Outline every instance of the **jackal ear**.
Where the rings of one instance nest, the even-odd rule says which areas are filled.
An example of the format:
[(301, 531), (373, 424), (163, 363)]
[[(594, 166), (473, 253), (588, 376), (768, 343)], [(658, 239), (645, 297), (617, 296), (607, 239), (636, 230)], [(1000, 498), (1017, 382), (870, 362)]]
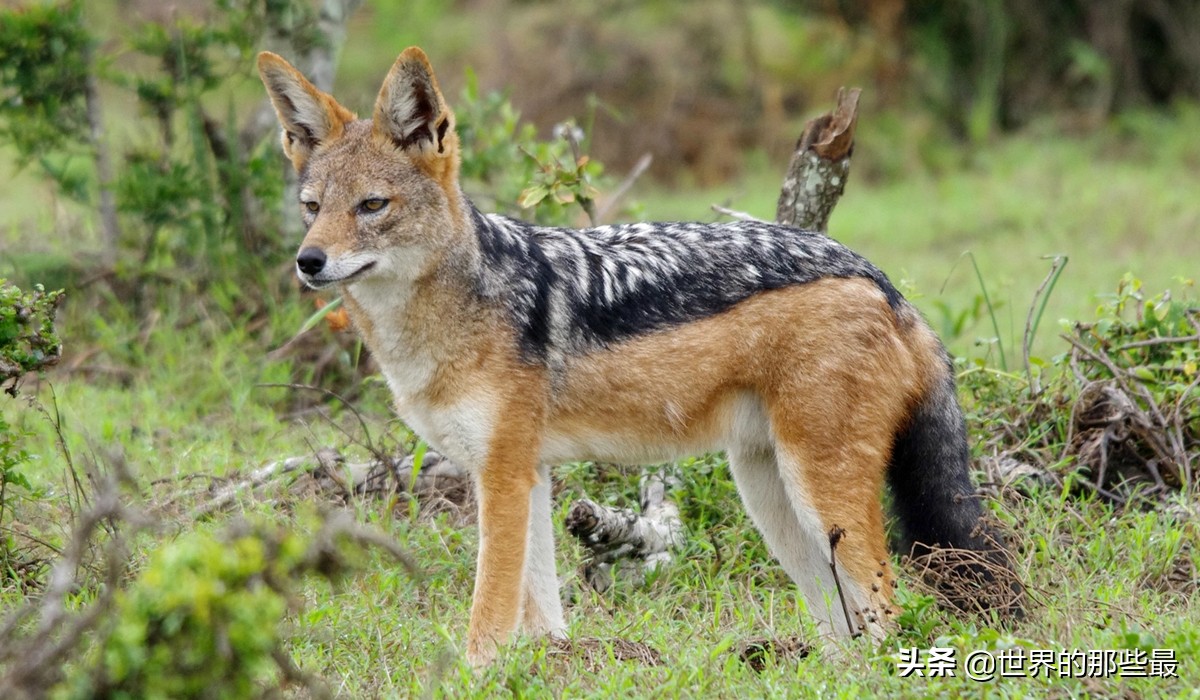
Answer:
[(354, 120), (355, 115), (340, 105), (331, 96), (317, 88), (283, 58), (270, 52), (263, 52), (258, 55), (257, 67), (283, 129), (282, 138), (283, 150), (298, 172), (318, 147), (341, 137), (346, 124)]
[(374, 132), (377, 137), (389, 139), (397, 147), (434, 158), (454, 155), (454, 118), (442, 95), (435, 75), (425, 53), (419, 47), (410, 47), (402, 52), (385, 78), (374, 109)]

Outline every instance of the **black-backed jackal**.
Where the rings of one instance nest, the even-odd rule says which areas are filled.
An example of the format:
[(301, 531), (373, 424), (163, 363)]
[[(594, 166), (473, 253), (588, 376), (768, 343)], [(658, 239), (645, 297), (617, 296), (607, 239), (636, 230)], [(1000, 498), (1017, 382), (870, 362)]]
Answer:
[[(876, 267), (827, 236), (763, 223), (641, 223), (576, 230), (539, 227), (477, 210), (459, 188), (459, 145), (453, 118), (423, 51), (409, 47), (390, 68), (370, 119), (358, 119), (275, 54), (260, 54), (258, 67), (283, 128), (283, 149), (299, 173), (300, 208), (308, 230), (295, 260), (300, 278), (312, 288), (337, 287), (356, 328), (383, 369), (400, 417), (432, 446), (472, 471), (479, 500), (480, 549), (466, 652), (472, 663), (486, 663), (518, 626), (532, 634), (565, 634), (555, 563), (548, 465), (573, 460), (655, 462), (712, 450), (727, 450), (732, 474), (750, 515), (827, 635), (883, 634), (891, 614), (893, 582), (879, 497), (888, 479), (908, 541), (980, 550), (988, 548), (978, 529), (982, 511), (969, 478), (966, 435), (947, 352), (920, 316)], [(835, 590), (830, 567), (829, 532), (844, 529), (837, 556), (849, 622)]]

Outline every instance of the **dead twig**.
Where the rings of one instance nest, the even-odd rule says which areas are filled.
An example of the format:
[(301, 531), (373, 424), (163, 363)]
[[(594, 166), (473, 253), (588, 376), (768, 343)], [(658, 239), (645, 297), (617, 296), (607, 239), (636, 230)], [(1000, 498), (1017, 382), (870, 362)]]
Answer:
[(944, 605), (964, 613), (985, 614), (994, 612), (1004, 617), (1024, 618), (1027, 598), (1026, 586), (1018, 579), (1008, 550), (988, 527), (980, 531), (986, 546), (981, 549), (969, 549), (915, 545), (903, 561), (914, 571), (914, 578), (930, 587)]
[(807, 657), (812, 652), (812, 645), (800, 637), (765, 637), (745, 640), (736, 646), (734, 652), (740, 660), (756, 672), (761, 672), (766, 668), (768, 659), (773, 656), (778, 660)]
[(663, 664), (662, 656), (657, 650), (647, 644), (618, 638), (609, 639), (585, 638), (572, 639), (555, 639), (550, 642), (546, 657), (552, 659), (561, 658), (582, 659), (582, 667), (593, 673), (608, 668), (611, 660), (636, 662), (649, 667), (659, 666)]
[(1133, 341), (1120, 345), (1114, 349), (1118, 352), (1137, 348), (1167, 344), (1180, 344), (1196, 342), (1200, 342), (1200, 333), (1195, 335), (1179, 337), (1160, 337)]
[[(1182, 486), (1191, 470), (1182, 420), (1176, 416), (1171, 419), (1166, 417), (1151, 392), (1143, 386), (1131, 370), (1121, 368), (1111, 359), (1103, 348), (1091, 348), (1078, 339), (1068, 335), (1061, 335), (1072, 347), (1072, 357), (1079, 356), (1103, 367), (1112, 377), (1113, 389), (1106, 389), (1106, 382), (1092, 382), (1080, 394), (1079, 405), (1091, 407), (1093, 413), (1104, 412), (1091, 419), (1102, 421), (1105, 425), (1118, 424), (1126, 426), (1125, 431), (1132, 430), (1157, 458), (1153, 463), (1143, 459), (1147, 474), (1161, 487), (1166, 487), (1160, 470), (1167, 469), (1167, 475), (1174, 484)], [(1073, 424), (1080, 422), (1085, 411), (1077, 410), (1073, 412)], [(1125, 442), (1129, 434), (1111, 433), (1109, 437), (1120, 438), (1120, 442)], [(1074, 447), (1075, 440), (1067, 446), (1079, 453), (1079, 448)], [(1136, 397), (1143, 403), (1140, 407), (1131, 397)], [(1176, 414), (1181, 413), (1182, 404), (1178, 402)], [(1099, 446), (1106, 447), (1109, 441), (1102, 441)]]
[[(78, 517), (71, 536), (57, 561), (53, 564), (45, 592), (39, 601), (32, 601), (12, 613), (0, 630), (0, 667), (6, 670), (0, 678), (0, 697), (38, 697), (61, 678), (66, 657), (105, 617), (128, 566), (129, 556), (126, 537), (153, 524), (152, 520), (143, 513), (124, 504), (121, 497), (121, 487), (132, 483), (132, 478), (122, 460), (112, 460), (107, 474), (98, 474), (99, 465), (92, 465), (92, 480), (97, 490), (87, 501), (91, 504)], [(72, 614), (67, 608), (66, 601), (79, 585), (78, 572), (88, 567), (84, 560), (93, 549), (93, 539), (99, 530), (111, 535), (105, 547), (103, 585), (98, 587), (97, 596), (82, 613)], [(35, 615), (39, 618), (32, 632), (22, 636), (23, 621)], [(117, 522), (122, 523), (126, 528), (114, 527)]]
[(628, 192), (639, 178), (647, 171), (653, 160), (652, 154), (647, 153), (642, 155), (624, 179), (605, 200), (604, 204), (597, 209), (596, 216), (596, 223), (601, 223), (607, 220), (609, 215), (614, 211), (617, 205)]
[(710, 204), (712, 210), (720, 214), (739, 220), (760, 223), (770, 223), (764, 220), (745, 212), (735, 210), (716, 204)]
[(828, 534), (830, 549), (830, 566), (833, 577), (848, 629), (852, 638), (860, 636), (861, 630), (856, 629), (848, 606), (845, 598), (843, 588), (841, 584), (836, 563), (836, 548), (841, 539), (845, 534), (845, 530), (835, 524)]

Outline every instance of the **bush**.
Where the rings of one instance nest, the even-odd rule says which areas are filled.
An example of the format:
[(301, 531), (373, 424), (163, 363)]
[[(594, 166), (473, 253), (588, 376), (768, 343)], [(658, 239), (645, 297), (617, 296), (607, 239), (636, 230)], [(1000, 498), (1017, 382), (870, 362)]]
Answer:
[(520, 120), (520, 115), (506, 96), (499, 92), (480, 93), (474, 73), (468, 73), (467, 84), (457, 105), (456, 113), (462, 146), (462, 175), (465, 180), (483, 185), (494, 208), (502, 213), (528, 218), (543, 225), (571, 225), (578, 216), (577, 205), (587, 214), (590, 223), (598, 223), (595, 203), (601, 186), (611, 184), (603, 175), (603, 165), (585, 154), (588, 134), (571, 120), (557, 125), (552, 140), (539, 140), (534, 125)]
[(1093, 494), (1120, 505), (1134, 498), (1162, 497), (1197, 486), (1196, 466), (1200, 461), (1200, 306), (1187, 293), (1146, 295), (1139, 280), (1128, 274), (1119, 283), (1116, 291), (1099, 306), (1095, 321), (1063, 323), (1068, 351), (1023, 378), (977, 364), (962, 371), (962, 386), (971, 396), (967, 410), (981, 450), (994, 455), (1002, 473), (991, 475), (1004, 484), (1018, 474), (1041, 473), (1072, 492)]
[(67, 169), (71, 156), (88, 153), (87, 85), (89, 78), (89, 56), (93, 40), (84, 23), (81, 1), (59, 4), (33, 4), (25, 9), (0, 11), (0, 139), (13, 144), (20, 164), (38, 163), (44, 174), (52, 178), (64, 193), (77, 199), (85, 199), (87, 181), (75, 170)]
[[(318, 513), (306, 508), (285, 522), (239, 520), (217, 531), (201, 528), (158, 544), (130, 582), (121, 580), (130, 566), (131, 541), (154, 522), (148, 513), (120, 503), (119, 483), (132, 483), (120, 467), (99, 485), (92, 506), (79, 517), (81, 522), (57, 567), (66, 576), (50, 584), (41, 600), (28, 602), (0, 623), (0, 696), (22, 698), (230, 698), (275, 697), (288, 684), (319, 698), (331, 695), (325, 686), (299, 669), (288, 655), (286, 618), (301, 603), (300, 587), (313, 578), (335, 583), (348, 569), (360, 567), (366, 547), (383, 549), (415, 576), (418, 570), (396, 544), (376, 531), (356, 524), (348, 512)], [(72, 572), (98, 567), (106, 570), (104, 586), (72, 578)], [(89, 549), (104, 549), (105, 561), (86, 564), (80, 559)], [(39, 624), (21, 624), (37, 611)]]
[(11, 395), (15, 395), (18, 380), (27, 373), (44, 369), (56, 363), (61, 356), (62, 348), (54, 327), (55, 313), (64, 296), (61, 290), (47, 293), (39, 284), (32, 293), (25, 293), (0, 278), (0, 387), (10, 383), (6, 390)]
[[(29, 372), (41, 370), (57, 362), (63, 348), (54, 328), (55, 312), (63, 297), (62, 291), (46, 293), (39, 284), (32, 293), (26, 293), (0, 279), (0, 388), (9, 383), (6, 392), (15, 397), (19, 379)], [(0, 413), (0, 527), (4, 521), (9, 484), (29, 490), (32, 486), (20, 469), (30, 458), (21, 445), (24, 434), (8, 424)], [(0, 580), (6, 579), (13, 568), (11, 560), (12, 544), (6, 534), (0, 537)]]
[(299, 535), (282, 530), (238, 533), (226, 539), (195, 531), (158, 549), (132, 584), (115, 595), (112, 630), (98, 650), (92, 674), (79, 674), (69, 697), (156, 698), (202, 697), (245, 698), (278, 674), (273, 656), (280, 644), (280, 626), (288, 607), (280, 582), (288, 581), (301, 566), (308, 545)]

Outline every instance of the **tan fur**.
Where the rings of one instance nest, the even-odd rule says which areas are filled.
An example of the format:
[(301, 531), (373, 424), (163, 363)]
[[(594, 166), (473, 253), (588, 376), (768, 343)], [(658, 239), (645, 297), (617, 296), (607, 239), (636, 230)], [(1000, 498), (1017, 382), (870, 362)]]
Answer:
[[(840, 567), (867, 589), (878, 588), (874, 609), (889, 615), (893, 579), (885, 541), (880, 496), (893, 437), (908, 408), (925, 389), (931, 366), (921, 342), (914, 353), (910, 336), (923, 334), (923, 327), (899, 328), (883, 296), (869, 281), (830, 279), (799, 287), (762, 293), (722, 315), (628, 342), (572, 364), (565, 394), (552, 409), (547, 434), (615, 436), (617, 445), (667, 446), (669, 450), (648, 455), (652, 460), (680, 453), (723, 449), (738, 437), (725, 434), (730, 398), (748, 390), (764, 398), (778, 448), (789, 450), (795, 478), (806, 486), (825, 533), (837, 526), (846, 532), (836, 551)], [(639, 456), (596, 453), (585, 456), (598, 459)]]
[[(327, 94), (319, 90), (298, 71), (279, 56), (264, 51), (258, 57), (258, 67), (270, 95), (283, 129), (281, 136), (283, 150), (298, 171), (302, 169), (312, 154), (316, 144), (309, 141), (309, 136), (319, 141), (336, 141), (343, 136), (345, 126), (356, 118), (355, 114), (343, 107)], [(290, 108), (306, 96), (314, 101), (313, 108), (307, 115), (302, 111), (296, 112)], [(312, 119), (296, 119), (297, 114), (320, 118)]]
[[(826, 279), (803, 286), (761, 293), (723, 314), (627, 342), (571, 363), (565, 391), (556, 403), (548, 431), (574, 433), (590, 430), (624, 435), (637, 442), (677, 441), (681, 446), (716, 448), (723, 398), (740, 389), (758, 390), (778, 411), (784, 425), (804, 426), (813, 433), (841, 430), (837, 422), (852, 416), (864, 424), (878, 426), (881, 415), (861, 415), (877, 405), (886, 406), (900, 397), (906, 404), (924, 388), (912, 375), (916, 364), (884, 298), (872, 284), (864, 280)], [(873, 395), (864, 386), (864, 369), (872, 380)], [(864, 358), (876, 359), (869, 368), (860, 366)], [(894, 425), (900, 416), (890, 416), (883, 426)], [(830, 317), (829, 309), (837, 309), (837, 317)]]
[(391, 138), (383, 124), (386, 119), (381, 107), (392, 100), (405, 73), (417, 69), (427, 75), (437, 103), (438, 112), (435, 123), (445, 122), (445, 138), (440, 144), (431, 144), (414, 153), (409, 154), (415, 164), (440, 186), (450, 200), (450, 212), (457, 219), (456, 224), (462, 225), (461, 191), (458, 186), (459, 158), (459, 143), (452, 112), (446, 104), (435, 75), (426, 54), (419, 47), (409, 47), (400, 54), (384, 81), (379, 94), (373, 116), (373, 137), (379, 144), (388, 144)]
[[(728, 449), (738, 486), (766, 540), (815, 609), (830, 592), (827, 536), (834, 526), (846, 530), (836, 556), (857, 621), (848, 629), (839, 609), (813, 610), (825, 630), (842, 636), (863, 627), (878, 635), (890, 610), (892, 584), (879, 501), (892, 438), (911, 407), (939, 373), (937, 339), (905, 309), (895, 312), (872, 281), (835, 278), (758, 294), (720, 314), (565, 359), (565, 371), (552, 383), (547, 370), (520, 360), (515, 330), (500, 311), (480, 304), (459, 272), (471, 261), (464, 201), (458, 182), (458, 142), (452, 119), (424, 53), (414, 48), (403, 51), (386, 78), (370, 122), (351, 122), (352, 115), (274, 54), (260, 55), (259, 67), (285, 129), (284, 148), (298, 170), (306, 168), (306, 196), (321, 205), (300, 248), (318, 247), (355, 277), (340, 286), (348, 314), (384, 370), (400, 415), (435, 447), (473, 471), (480, 501), (480, 552), (467, 644), (468, 658), (485, 664), (522, 621), (534, 633), (564, 633), (554, 574), (548, 479), (541, 465), (569, 459), (662, 460), (703, 451)], [(413, 138), (413, 91), (431, 90), (422, 119), (433, 138)], [(366, 197), (387, 198), (387, 209), (370, 218), (354, 209)]]

